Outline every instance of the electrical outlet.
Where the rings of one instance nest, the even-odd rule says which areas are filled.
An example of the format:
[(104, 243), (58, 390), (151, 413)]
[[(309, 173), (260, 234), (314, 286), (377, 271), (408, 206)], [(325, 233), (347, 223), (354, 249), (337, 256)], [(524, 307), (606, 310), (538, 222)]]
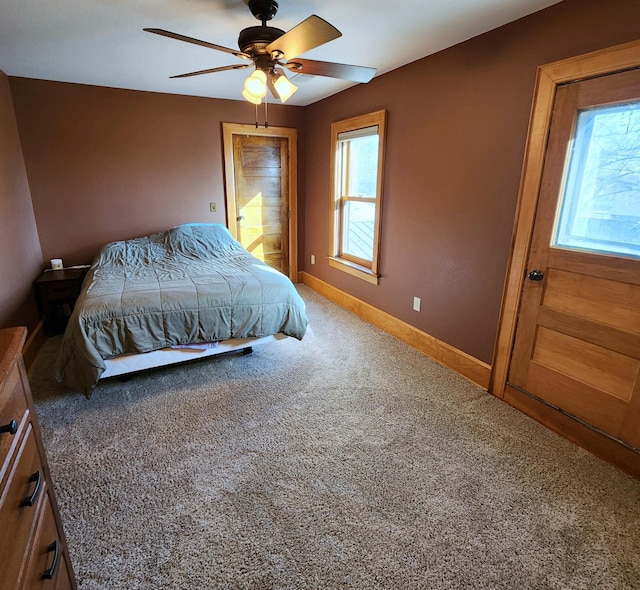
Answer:
[(421, 308), (421, 298), (417, 297), (414, 297), (413, 300), (413, 310), (417, 312), (420, 312)]
[(216, 202), (210, 202), (210, 212), (215, 213), (217, 209)]
[(314, 265), (315, 265), (315, 255), (312, 254), (311, 257), (311, 264)]

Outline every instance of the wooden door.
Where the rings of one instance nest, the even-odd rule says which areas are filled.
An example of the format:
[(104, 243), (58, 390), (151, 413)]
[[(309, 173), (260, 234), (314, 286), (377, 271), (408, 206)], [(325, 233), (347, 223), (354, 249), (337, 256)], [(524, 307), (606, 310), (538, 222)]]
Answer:
[(236, 230), (237, 238), (248, 251), (282, 273), (288, 274), (288, 230), (287, 145), (286, 138), (238, 135), (234, 135), (233, 142), (236, 213)]
[[(636, 449), (640, 448), (640, 71), (634, 70), (559, 86), (556, 94), (537, 207), (508, 379), (509, 384), (539, 399), (586, 424)], [(594, 140), (603, 123), (611, 128), (612, 137), (597, 148)], [(627, 237), (621, 241), (609, 226), (616, 225)], [(607, 152), (614, 148), (603, 146), (619, 142), (618, 152)], [(626, 113), (626, 132), (618, 114)], [(569, 200), (572, 195), (582, 200), (582, 206)], [(597, 133), (594, 118), (599, 117)], [(573, 223), (569, 232), (566, 223)]]
[(296, 130), (284, 128), (255, 128), (251, 126), (224, 123), (223, 127), (224, 133), (227, 214), (229, 229), (236, 239), (255, 256), (296, 281), (297, 277), (296, 169)]

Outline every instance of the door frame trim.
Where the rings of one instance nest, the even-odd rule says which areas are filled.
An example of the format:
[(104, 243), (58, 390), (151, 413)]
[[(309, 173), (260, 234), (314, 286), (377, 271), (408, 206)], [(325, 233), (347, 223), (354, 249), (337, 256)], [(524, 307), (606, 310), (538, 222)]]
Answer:
[(297, 195), (297, 129), (293, 128), (278, 127), (256, 128), (255, 125), (222, 122), (223, 136), (226, 218), (226, 224), (233, 237), (237, 239), (237, 231), (235, 223), (230, 225), (230, 220), (236, 219), (235, 175), (233, 153), (233, 135), (240, 135), (286, 138), (288, 142), (288, 180), (289, 188), (288, 219), (289, 241), (288, 247), (289, 259), (289, 278), (294, 282), (298, 282), (298, 218)]
[(628, 43), (552, 63), (538, 67), (530, 118), (511, 245), (511, 251), (506, 274), (488, 392), (500, 398), (504, 398), (513, 346), (522, 290), (531, 241), (552, 114), (558, 85), (582, 80), (640, 67), (640, 40)]

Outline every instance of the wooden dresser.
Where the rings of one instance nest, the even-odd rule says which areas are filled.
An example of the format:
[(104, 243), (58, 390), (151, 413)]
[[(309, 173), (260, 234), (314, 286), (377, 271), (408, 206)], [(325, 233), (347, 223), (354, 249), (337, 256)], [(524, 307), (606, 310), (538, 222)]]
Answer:
[(51, 482), (51, 478), (34, 409), (28, 380), (21, 352), (26, 336), (26, 328), (0, 329), (0, 590), (42, 589), (63, 590), (76, 588), (67, 546)]

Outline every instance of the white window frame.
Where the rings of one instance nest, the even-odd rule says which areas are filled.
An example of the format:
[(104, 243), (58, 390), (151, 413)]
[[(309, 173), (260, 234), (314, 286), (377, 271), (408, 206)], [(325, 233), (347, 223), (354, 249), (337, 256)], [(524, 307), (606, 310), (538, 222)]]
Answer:
[[(379, 280), (380, 237), (385, 143), (386, 119), (386, 109), (336, 122), (331, 125), (331, 163), (330, 170), (331, 192), (330, 243), (329, 262), (330, 266), (371, 283), (378, 284)], [(363, 260), (353, 256), (342, 253), (342, 224), (344, 203), (353, 199), (348, 195), (342, 195), (342, 188), (345, 184), (343, 174), (343, 169), (338, 159), (339, 136), (371, 128), (377, 128), (378, 142), (378, 163), (377, 168), (376, 191), (374, 198), (365, 199), (359, 198), (360, 201), (375, 202), (375, 213), (372, 261)]]

